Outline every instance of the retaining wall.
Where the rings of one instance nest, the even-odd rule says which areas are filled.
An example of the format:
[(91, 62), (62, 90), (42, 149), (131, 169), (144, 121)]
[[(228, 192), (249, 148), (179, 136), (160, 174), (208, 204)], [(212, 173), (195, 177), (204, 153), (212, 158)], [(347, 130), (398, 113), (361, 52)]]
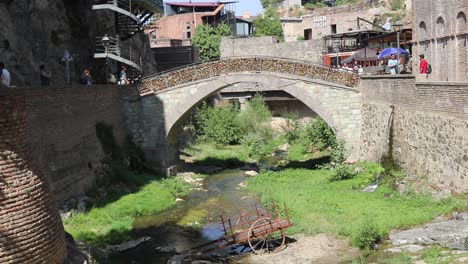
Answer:
[(363, 77), (360, 87), (364, 102), (362, 110), (363, 118), (361, 137), (361, 158), (370, 160), (379, 161), (386, 157), (392, 158), (396, 165), (400, 167), (410, 174), (423, 180), (427, 180), (438, 186), (449, 188), (457, 192), (468, 192), (468, 85), (461, 83), (416, 83), (412, 77), (391, 77), (385, 76), (384, 78), (376, 77)]

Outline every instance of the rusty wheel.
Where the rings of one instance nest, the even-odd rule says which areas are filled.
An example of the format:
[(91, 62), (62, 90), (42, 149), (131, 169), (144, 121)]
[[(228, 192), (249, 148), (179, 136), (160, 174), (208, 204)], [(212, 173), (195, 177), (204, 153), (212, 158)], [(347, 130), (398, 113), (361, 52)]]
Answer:
[(248, 233), (248, 243), (251, 248), (253, 252), (257, 254), (265, 252), (271, 252), (275, 253), (280, 251), (283, 247), (285, 242), (285, 234), (284, 230), (280, 224), (276, 221), (269, 217), (265, 217), (257, 220), (250, 226)]

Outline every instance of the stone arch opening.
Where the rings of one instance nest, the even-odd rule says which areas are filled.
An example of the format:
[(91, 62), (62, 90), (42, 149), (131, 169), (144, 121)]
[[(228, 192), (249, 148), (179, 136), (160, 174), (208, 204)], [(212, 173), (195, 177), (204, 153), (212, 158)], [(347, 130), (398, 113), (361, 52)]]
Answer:
[(338, 138), (345, 140), (350, 150), (350, 158), (355, 159), (358, 155), (358, 148), (360, 133), (360, 99), (359, 92), (354, 89), (328, 83), (304, 81), (276, 74), (258, 73), (238, 73), (207, 79), (206, 81), (191, 84), (187, 84), (183, 87), (177, 88), (179, 94), (185, 94), (185, 98), (178, 99), (178, 102), (174, 103), (174, 99), (170, 99), (169, 91), (162, 97), (168, 97), (167, 102), (172, 102), (172, 106), (166, 105), (168, 110), (166, 110), (165, 127), (167, 132), (166, 136), (169, 144), (175, 144), (177, 141), (177, 137), (184, 119), (188, 116), (196, 105), (222, 89), (235, 84), (245, 82), (260, 82), (266, 87), (283, 91), (298, 99), (307, 106), (325, 121), (332, 129)]
[(446, 30), (445, 19), (444, 21), (443, 17), (438, 17), (436, 21), (436, 34), (437, 36), (441, 36), (445, 35), (445, 28)]
[(426, 39), (427, 37), (427, 30), (426, 25), (424, 21), (421, 21), (419, 24), (419, 29), (418, 34), (419, 32), (420, 39)]
[(466, 31), (467, 27), (466, 22), (467, 22), (465, 13), (464, 12), (460, 12), (457, 14), (456, 21), (456, 29), (457, 33), (460, 33)]

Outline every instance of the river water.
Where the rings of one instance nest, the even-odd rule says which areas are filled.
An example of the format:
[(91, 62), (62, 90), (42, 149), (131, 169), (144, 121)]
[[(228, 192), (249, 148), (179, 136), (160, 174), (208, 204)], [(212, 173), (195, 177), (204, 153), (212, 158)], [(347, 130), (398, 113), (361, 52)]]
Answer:
[[(139, 217), (135, 219), (133, 235), (135, 239), (141, 237), (150, 237), (150, 240), (135, 248), (124, 252), (111, 255), (109, 261), (116, 264), (141, 263), (165, 263), (175, 255), (182, 254), (188, 250), (209, 241), (216, 240), (224, 235), (223, 226), (221, 225), (220, 214), (226, 219), (231, 217), (235, 222), (240, 211), (246, 211), (255, 210), (256, 206), (260, 206), (256, 197), (239, 186), (248, 178), (242, 170), (227, 170), (208, 176), (204, 181), (204, 187), (191, 192), (183, 201), (179, 202), (172, 208), (160, 214)], [(238, 259), (242, 256), (233, 256), (239, 251), (239, 247), (231, 247), (216, 254)]]

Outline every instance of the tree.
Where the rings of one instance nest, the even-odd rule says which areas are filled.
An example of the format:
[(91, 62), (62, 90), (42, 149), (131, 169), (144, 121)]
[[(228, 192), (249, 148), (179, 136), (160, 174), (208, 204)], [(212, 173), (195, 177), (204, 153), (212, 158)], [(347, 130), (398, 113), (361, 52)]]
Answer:
[(274, 7), (278, 6), (279, 3), (283, 1), (284, 0), (261, 0), (262, 7), (265, 9), (272, 7)]
[(259, 16), (253, 21), (255, 29), (254, 35), (257, 36), (278, 36), (281, 41), (283, 38), (283, 32), (281, 23), (278, 14), (277, 14), (275, 9), (269, 8), (265, 11), (265, 13), (260, 16)]
[(199, 48), (201, 62), (205, 62), (220, 57), (220, 52), (219, 48), (222, 35), (223, 36), (231, 36), (231, 30), (229, 26), (224, 23), (215, 28), (210, 25), (201, 25), (196, 27), (195, 31), (195, 35), (192, 40), (193, 45)]

